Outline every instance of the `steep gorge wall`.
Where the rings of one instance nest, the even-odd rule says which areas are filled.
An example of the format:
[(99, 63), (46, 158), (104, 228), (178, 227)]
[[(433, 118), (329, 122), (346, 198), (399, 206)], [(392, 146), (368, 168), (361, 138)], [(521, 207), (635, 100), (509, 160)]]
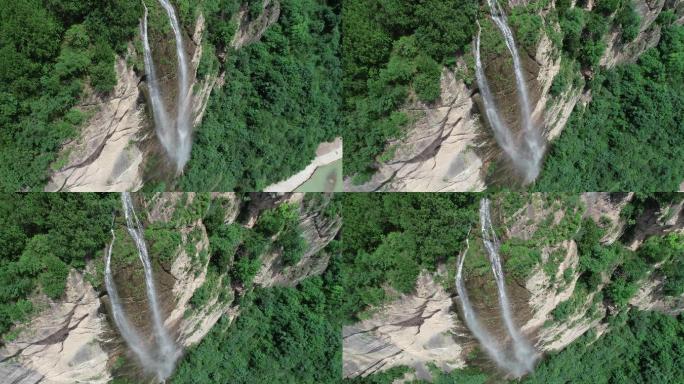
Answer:
[[(478, 345), (463, 321), (458, 297), (451, 282), (454, 264), (442, 265), (436, 274), (423, 272), (418, 280), (416, 292), (409, 295), (403, 295), (376, 310), (369, 319), (343, 328), (344, 368), (345, 377), (364, 376), (398, 366), (410, 366), (417, 372), (406, 377), (429, 379), (431, 375), (427, 367), (430, 362), (445, 371), (473, 364), (482, 367), (493, 367), (487, 359), (471, 355)], [(605, 318), (613, 311), (604, 302), (593, 300), (609, 282), (606, 275), (596, 291), (589, 293), (568, 318), (561, 321), (555, 319), (552, 312), (561, 303), (571, 298), (577, 287), (579, 276), (578, 269), (580, 257), (573, 233), (560, 239), (548, 238), (541, 239), (545, 244), (540, 249), (541, 260), (524, 280), (518, 280), (506, 271), (513, 312), (522, 331), (541, 353), (561, 350), (591, 329), (599, 336), (609, 330)], [(577, 211), (566, 210), (564, 206), (546, 202), (538, 195), (532, 194), (530, 201), (507, 216), (501, 212), (495, 213), (502, 227), (504, 239), (532, 240), (538, 231), (556, 228), (573, 213), (581, 213), (582, 218), (591, 220), (604, 227), (603, 245), (615, 243), (625, 231), (626, 221), (620, 214), (624, 207), (635, 198), (634, 194), (587, 193), (581, 196), (581, 203)], [(662, 280), (657, 268), (639, 283), (640, 288), (629, 303), (633, 307), (675, 314), (684, 312), (684, 297), (668, 297), (661, 293)], [(660, 235), (673, 232), (684, 233), (683, 202), (639, 215), (634, 236), (642, 240), (647, 235)], [(474, 298), (477, 313), (495, 335), (501, 326), (495, 291), (489, 286), (492, 278), (490, 269), (483, 277), (466, 278), (469, 292)], [(479, 241), (477, 235), (472, 235), (470, 246)]]
[[(353, 185), (350, 178), (344, 182), (347, 191), (480, 191), (497, 179), (497, 173), (506, 173), (511, 170), (501, 169), (506, 162), (494, 139), (493, 135), (482, 119), (480, 96), (475, 85), (467, 85), (461, 74), (474, 71), (466, 65), (464, 57), (460, 57), (455, 69), (444, 68), (441, 80), (441, 96), (436, 102), (429, 104), (412, 101), (403, 109), (416, 118), (416, 122), (410, 125), (402, 138), (388, 144), (395, 154), (390, 160), (382, 163), (370, 181), (361, 185)], [(561, 69), (560, 47), (555, 46), (542, 28), (541, 37), (535, 49), (528, 51), (518, 45), (530, 96), (533, 120), (547, 142), (560, 135), (576, 104), (586, 104), (591, 98), (591, 94), (580, 87), (570, 87), (556, 98), (550, 94), (551, 83)], [(660, 37), (660, 27), (655, 21), (664, 8), (675, 10), (679, 23), (684, 22), (684, 3), (680, 0), (635, 0), (636, 11), (641, 15), (641, 29), (636, 39), (626, 44), (620, 41), (620, 29), (612, 29), (604, 38), (607, 48), (600, 62), (601, 66), (609, 68), (622, 63), (635, 61), (641, 53), (657, 44)], [(519, 126), (515, 103), (510, 101), (517, 99), (516, 90), (505, 80), (493, 85), (497, 105), (504, 109), (503, 117), (513, 127)], [(501, 77), (500, 69), (510, 57), (502, 55), (484, 63), (488, 78)], [(538, 13), (544, 18), (556, 3), (552, 1)], [(510, 6), (521, 5), (514, 1), (509, 1)], [(498, 169), (491, 168), (496, 162)], [(561, 28), (556, 24), (553, 28)]]
[[(54, 165), (45, 191), (134, 191), (141, 189), (147, 162), (152, 162), (155, 168), (162, 168), (161, 172), (171, 173), (158, 158), (166, 156), (160, 146), (154, 132), (154, 126), (146, 99), (147, 92), (143, 69), (135, 70), (131, 67), (131, 62), (143, 63), (140, 54), (131, 42), (126, 57), (117, 57), (116, 64), (117, 83), (114, 90), (108, 95), (99, 95), (89, 90), (78, 108), (91, 115), (82, 129), (78, 138), (65, 144), (60, 152), (59, 159)], [(194, 128), (200, 124), (213, 87), (223, 85), (225, 73), (211, 74), (200, 80), (196, 75), (202, 54), (202, 42), (206, 29), (206, 22), (203, 15), (199, 14), (191, 30), (183, 28), (186, 53), (191, 60), (190, 70), (192, 81), (189, 88), (193, 90), (192, 111)], [(238, 28), (230, 46), (236, 49), (258, 40), (268, 27), (277, 21), (280, 11), (278, 1), (263, 1), (264, 11), (254, 20), (249, 19), (247, 6), (243, 6), (235, 17)], [(167, 105), (175, 106), (175, 66), (160, 67), (161, 88), (165, 90)], [(175, 58), (173, 38), (153, 42), (156, 63), (159, 55)]]
[[(20, 325), (15, 329), (17, 336), (0, 348), (0, 370), (16, 384), (64, 384), (78, 382), (107, 383), (115, 372), (138, 381), (147, 377), (128, 350), (110, 317), (109, 299), (104, 288), (98, 285), (94, 289), (91, 277), (103, 273), (96, 270), (102, 267), (94, 259), (85, 272), (87, 276), (75, 270), (70, 271), (65, 296), (59, 300), (51, 300), (41, 295), (33, 299), (39, 310), (30, 322)], [(200, 256), (208, 253), (211, 247), (204, 224), (200, 218), (177, 227), (182, 239), (171, 259), (165, 263), (153, 258), (153, 267), (166, 329), (174, 336), (177, 345), (184, 349), (201, 341), (221, 317), (231, 321), (239, 315), (240, 309), (237, 298), (244, 294), (245, 287), (234, 284), (222, 285), (225, 280), (219, 277), (217, 285), (207, 285), (209, 298), (198, 307), (191, 302), (194, 294), (209, 282), (209, 258)], [(320, 274), (327, 268), (329, 257), (321, 250), (336, 237), (341, 225), (340, 217), (328, 217), (320, 213), (326, 206), (307, 204), (302, 194), (277, 195), (273, 194), (254, 194), (247, 203), (234, 193), (212, 193), (212, 201), (222, 200), (225, 208), (224, 224), (234, 223), (247, 227), (252, 226), (264, 210), (287, 202), (301, 205), (299, 224), (307, 244), (305, 254), (297, 264), (284, 267), (279, 251), (271, 251), (260, 256), (261, 268), (254, 282), (260, 286), (293, 285), (309, 276)], [(125, 261), (113, 262), (114, 277), (126, 312), (134, 326), (143, 334), (151, 338), (152, 333), (137, 254), (129, 266)], [(135, 198), (139, 207), (139, 216), (146, 227), (170, 222), (183, 199), (182, 193), (164, 193)], [(187, 195), (186, 207), (191, 204), (196, 195), (191, 193)], [(117, 236), (118, 243), (125, 240)]]

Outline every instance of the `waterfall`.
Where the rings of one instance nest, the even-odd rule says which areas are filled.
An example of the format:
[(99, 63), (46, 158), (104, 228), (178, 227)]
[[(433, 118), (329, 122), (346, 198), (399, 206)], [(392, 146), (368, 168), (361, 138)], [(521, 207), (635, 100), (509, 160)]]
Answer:
[[(153, 277), (151, 264), (144, 239), (144, 234), (134, 209), (131, 197), (127, 191), (122, 194), (122, 199), (128, 232), (135, 241), (139, 256), (143, 266), (145, 276), (146, 290), (147, 295), (153, 317), (153, 325), (162, 356), (174, 356), (176, 353), (176, 349), (164, 326), (161, 312), (157, 297), (157, 293)], [(175, 359), (170, 362), (172, 370)]]
[(113, 319), (125, 342), (138, 358), (144, 367), (151, 367), (156, 366), (156, 363), (144, 342), (142, 338), (132, 326), (125, 315), (113, 278), (111, 270), (111, 255), (115, 240), (114, 230), (112, 228), (112, 242), (108, 248), (105, 263), (105, 272), (104, 279), (107, 292), (109, 296), (112, 310)]
[(491, 357), (498, 366), (514, 374), (517, 378), (523, 374), (518, 364), (507, 357), (502, 347), (482, 325), (475, 312), (466, 290), (462, 277), (462, 269), (467, 249), (459, 255), (456, 279), (456, 288), (463, 308), (464, 318), (467, 326), (476, 338), (484, 348), (485, 352)]
[(515, 355), (517, 360), (524, 365), (527, 371), (532, 371), (536, 357), (536, 353), (527, 341), (521, 334), (515, 324), (512, 316), (502, 267), (499, 252), (500, 244), (493, 227), (490, 214), (490, 202), (487, 198), (481, 200), (480, 209), (480, 216), (482, 239), (488, 254), (494, 276), (496, 281), (501, 311), (507, 331), (512, 338)]
[(121, 305), (117, 290), (114, 284), (111, 269), (111, 257), (115, 236), (112, 228), (112, 242), (107, 253), (105, 272), (105, 283), (107, 291), (111, 299), (114, 320), (121, 333), (124, 340), (139, 359), (143, 367), (154, 372), (160, 381), (164, 381), (172, 373), (180, 353), (164, 326), (153, 275), (151, 263), (144, 239), (144, 232), (135, 211), (130, 194), (125, 191), (122, 195), (122, 203), (128, 232), (135, 242), (139, 257), (143, 265), (146, 293), (152, 317), (152, 325), (156, 347), (155, 353), (151, 353), (148, 347), (144, 344), (143, 339), (130, 324)]
[(504, 151), (511, 159), (516, 167), (523, 173), (525, 183), (532, 182), (538, 175), (544, 150), (540, 135), (532, 124), (531, 111), (526, 83), (519, 55), (512, 32), (503, 11), (495, 0), (488, 0), (492, 19), (502, 34), (506, 45), (512, 57), (523, 130), (521, 148), (517, 148), (510, 129), (501, 121), (494, 105), (494, 100), (488, 86), (481, 63), (480, 52), (480, 31), (478, 22), (478, 32), (476, 44), (476, 76), (478, 85), (482, 91), (483, 100), (487, 116), (494, 131), (497, 141)]
[(513, 356), (509, 356), (504, 345), (496, 340), (484, 327), (475, 312), (466, 290), (462, 275), (462, 271), (465, 258), (469, 245), (466, 239), (466, 251), (459, 255), (456, 279), (456, 288), (463, 308), (464, 318), (467, 326), (483, 347), (485, 351), (494, 361), (500, 367), (514, 376), (519, 377), (533, 370), (537, 354), (517, 328), (512, 317), (500, 257), (498, 253), (499, 243), (493, 228), (490, 215), (489, 200), (485, 198), (480, 203), (480, 217), (483, 242), (487, 251), (496, 282), (500, 307), (506, 330), (513, 342)]
[(143, 44), (145, 68), (155, 124), (155, 130), (160, 141), (166, 152), (175, 163), (177, 172), (181, 172), (189, 158), (191, 147), (191, 128), (190, 117), (192, 96), (189, 90), (189, 71), (179, 22), (174, 9), (168, 0), (158, 0), (167, 13), (174, 34), (178, 64), (178, 80), (177, 113), (175, 121), (170, 118), (167, 110), (163, 103), (159, 84), (148, 38), (148, 9), (143, 1), (144, 15), (140, 28)]

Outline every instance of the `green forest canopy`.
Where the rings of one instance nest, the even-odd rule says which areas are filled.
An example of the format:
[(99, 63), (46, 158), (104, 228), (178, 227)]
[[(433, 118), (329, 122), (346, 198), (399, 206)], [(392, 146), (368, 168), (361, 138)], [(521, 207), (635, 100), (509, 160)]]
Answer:
[(469, 44), (476, 27), (475, 21), (479, 2), (473, 0), (426, 0), (414, 1), (390, 0), (349, 0), (343, 2), (343, 33), (342, 46), (344, 134), (345, 152), (353, 155), (344, 157), (344, 171), (346, 175), (358, 175), (357, 183), (367, 179), (373, 172), (372, 168), (376, 157), (382, 153), (388, 140), (399, 136), (409, 117), (398, 109), (406, 100), (412, 88), (419, 99), (426, 102), (435, 101), (440, 96), (440, 79), (442, 64), (453, 60), (457, 51), (462, 51)]
[(87, 257), (92, 257), (103, 249), (105, 244), (111, 237), (109, 230), (111, 226), (112, 212), (119, 205), (115, 194), (74, 194), (31, 193), (27, 194), (0, 194), (0, 288), (0, 335), (5, 334), (13, 323), (23, 321), (31, 314), (33, 307), (27, 297), (38, 287), (52, 299), (60, 298), (64, 291), (69, 268), (83, 268)]
[(86, 117), (83, 113), (73, 108), (79, 101), (86, 83), (90, 84), (97, 93), (104, 94), (109, 93), (117, 82), (114, 68), (115, 52), (123, 52), (127, 42), (135, 33), (142, 6), (139, 0), (14, 0), (5, 2), (0, 10), (0, 128), (0, 189), (7, 191), (34, 189), (40, 190), (46, 181), (48, 166), (56, 160), (58, 150), (63, 142), (77, 135), (79, 127)]
[(681, 85), (684, 81), (684, 26), (664, 25), (659, 46), (644, 53), (636, 64), (628, 64), (597, 73), (591, 84), (592, 100), (585, 108), (578, 107), (572, 114), (561, 136), (553, 143), (545, 162), (540, 177), (533, 188), (540, 191), (677, 191), (684, 178), (684, 89)]
[(386, 298), (385, 283), (404, 293), (412, 292), (421, 269), (434, 270), (438, 264), (456, 256), (462, 247), (468, 231), (477, 219), (477, 194), (398, 193), (354, 194), (343, 195), (343, 247), (340, 283), (346, 295), (342, 310), (346, 319), (352, 321), (357, 318), (357, 314), (371, 306), (381, 304)]
[[(314, 0), (286, 0), (280, 2), (280, 16), (277, 23), (269, 27), (259, 41), (236, 50), (229, 47), (235, 26), (231, 23), (224, 7), (206, 8), (210, 28), (208, 38), (213, 47), (210, 52), (227, 50), (226, 60), (220, 68), (226, 73), (224, 87), (214, 89), (201, 125), (197, 128), (190, 161), (178, 186), (183, 190), (261, 190), (270, 184), (283, 180), (302, 169), (313, 159), (319, 143), (332, 140), (339, 132), (340, 79), (338, 13), (337, 6)], [(237, 3), (226, 0), (222, 3)], [(202, 61), (213, 59), (208, 56)]]

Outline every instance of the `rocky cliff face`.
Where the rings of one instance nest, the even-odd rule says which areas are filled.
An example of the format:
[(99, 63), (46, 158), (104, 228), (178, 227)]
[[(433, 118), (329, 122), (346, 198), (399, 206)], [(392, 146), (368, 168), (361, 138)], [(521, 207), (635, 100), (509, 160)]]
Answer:
[[(142, 62), (141, 53), (136, 51), (131, 43), (125, 58), (118, 57), (116, 63), (117, 83), (113, 92), (107, 95), (99, 95), (89, 90), (78, 108), (92, 117), (85, 123), (78, 138), (65, 144), (61, 150), (58, 161), (53, 165), (50, 180), (46, 186), (46, 191), (135, 191), (142, 187), (146, 164), (151, 161), (164, 173), (163, 161), (149, 159), (165, 156), (154, 133), (154, 125), (148, 107), (146, 113), (147, 93), (143, 69), (133, 70), (131, 62)], [(212, 89), (223, 84), (224, 73), (211, 74), (202, 79), (197, 79), (196, 74), (202, 54), (202, 40), (206, 27), (204, 16), (200, 13), (191, 30), (186, 30), (184, 38), (187, 54), (191, 61), (190, 69), (192, 81), (190, 87), (193, 91), (192, 102), (192, 120), (195, 127), (200, 124)], [(268, 27), (277, 21), (280, 11), (279, 2), (263, 1), (264, 11), (254, 20), (249, 19), (247, 7), (242, 8), (235, 19), (239, 26), (232, 42), (232, 47), (237, 49), (258, 40)], [(158, 70), (168, 105), (175, 106), (175, 67), (162, 65)], [(172, 47), (173, 37), (154, 42), (155, 62), (159, 61), (156, 56), (175, 58), (175, 47)]]
[[(462, 57), (454, 70), (444, 69), (441, 81), (441, 98), (430, 105), (411, 100), (404, 109), (417, 120), (407, 130), (404, 137), (388, 145), (395, 154), (389, 161), (379, 163), (377, 172), (370, 181), (362, 185), (353, 185), (350, 180), (345, 180), (345, 189), (352, 191), (475, 191), (484, 190), (487, 184), (510, 180), (510, 170), (504, 169), (506, 162), (494, 139), (491, 129), (484, 123), (479, 94), (475, 84), (467, 85), (461, 74), (474, 72), (465, 65)], [(518, 42), (525, 77), (527, 81), (533, 120), (547, 142), (560, 135), (572, 111), (578, 103), (586, 104), (592, 95), (580, 87), (571, 87), (555, 98), (549, 93), (553, 79), (561, 69), (560, 47), (555, 47), (542, 28), (541, 37), (535, 49), (523, 50)], [(636, 9), (641, 17), (641, 28), (636, 40), (624, 44), (620, 39), (621, 30), (611, 30), (605, 38), (607, 49), (600, 63), (604, 67), (611, 67), (622, 63), (635, 61), (641, 53), (657, 44), (660, 37), (660, 28), (655, 21), (664, 8), (675, 10), (680, 22), (684, 22), (684, 3), (680, 0), (635, 0)], [(516, 116), (517, 106), (510, 100), (517, 100), (516, 89), (505, 81), (490, 83), (505, 121), (516, 131), (520, 124)], [(488, 78), (501, 77), (500, 70), (510, 58), (506, 54), (485, 58), (484, 65)], [(552, 1), (539, 13), (544, 19), (556, 3)], [(511, 7), (523, 2), (509, 1)], [(561, 28), (556, 24), (550, 28)], [(585, 7), (591, 7), (590, 1)]]
[[(114, 373), (125, 371), (127, 377), (142, 380), (144, 374), (127, 349), (110, 317), (111, 310), (106, 291), (99, 282), (93, 287), (102, 266), (94, 260), (86, 271), (88, 278), (73, 269), (70, 273), (64, 298), (54, 301), (42, 296), (34, 298), (37, 307), (41, 309), (31, 321), (14, 329), (18, 336), (0, 349), (0, 370), (16, 384), (85, 382), (92, 383), (107, 383)], [(166, 328), (170, 330), (178, 346), (184, 349), (200, 341), (221, 317), (231, 320), (239, 315), (240, 308), (236, 298), (242, 295), (246, 288), (222, 278), (229, 272), (224, 270), (218, 277), (209, 271), (209, 259), (207, 255), (211, 247), (204, 224), (200, 218), (177, 227), (181, 239), (170, 261), (163, 262), (153, 258), (154, 274)], [(322, 250), (337, 234), (341, 225), (340, 217), (326, 217), (321, 212), (326, 202), (317, 205), (306, 203), (302, 194), (282, 195), (253, 195), (248, 203), (232, 193), (213, 193), (211, 203), (221, 204), (224, 209), (224, 224), (237, 223), (246, 227), (253, 225), (264, 210), (288, 202), (301, 205), (299, 223), (307, 243), (306, 255), (295, 265), (284, 268), (279, 251), (269, 252), (260, 256), (262, 266), (254, 282), (265, 287), (276, 285), (293, 285), (308, 276), (319, 274), (326, 269), (329, 258)], [(144, 335), (152, 335), (149, 311), (142, 286), (144, 282), (136, 254), (134, 262), (138, 267), (113, 262), (114, 277), (126, 312), (134, 326)], [(193, 194), (166, 193), (136, 197), (137, 204), (145, 214), (139, 213), (146, 227), (172, 222), (177, 209), (190, 206), (197, 197)], [(207, 298), (199, 303), (191, 301), (194, 295), (203, 288)]]
[(354, 325), (343, 327), (343, 340), (344, 346), (343, 367), (344, 377), (365, 376), (396, 366), (409, 366), (415, 369), (418, 378), (425, 379), (430, 377), (428, 364), (432, 363), (445, 371), (465, 367), (464, 346), (457, 341), (454, 332), (466, 330), (452, 309), (452, 296), (427, 273), (423, 273), (419, 276), (415, 294), (403, 296), (385, 306), (369, 319)]
[[(627, 222), (619, 215), (627, 203), (635, 198), (633, 194), (588, 193), (583, 195), (578, 203), (562, 203), (546, 200), (540, 195), (532, 195), (528, 203), (511, 213), (493, 211), (501, 225), (504, 239), (533, 240), (539, 244), (541, 260), (522, 281), (509, 274), (507, 282), (512, 309), (517, 323), (523, 332), (541, 353), (563, 349), (589, 330), (594, 330), (598, 336), (609, 330), (605, 319), (612, 309), (600, 298), (610, 276), (605, 276), (597, 290), (587, 294), (568, 318), (561, 321), (555, 320), (552, 311), (561, 303), (571, 298), (577, 289), (579, 256), (573, 232), (557, 238), (561, 232), (553, 232), (575, 215), (592, 220), (604, 228), (603, 244), (608, 245), (617, 241), (623, 233)], [(454, 265), (446, 264), (435, 274), (422, 273), (418, 281), (416, 292), (410, 295), (402, 296), (380, 308), (367, 320), (344, 328), (344, 375), (348, 377), (363, 376), (398, 366), (410, 366), (416, 370), (416, 377), (428, 379), (430, 374), (426, 367), (429, 362), (446, 371), (472, 364), (487, 367), (492, 366), (487, 360), (473, 355), (478, 344), (462, 321), (461, 306), (452, 282)], [(502, 340), (507, 339), (502, 327), (490, 269), (482, 276), (466, 277), (466, 283), (478, 314), (492, 333)], [(640, 288), (628, 304), (636, 308), (662, 311), (673, 314), (684, 312), (684, 297), (667, 297), (659, 290), (663, 282), (656, 265), (652, 272), (639, 283)], [(651, 211), (647, 210), (638, 217), (634, 237), (643, 241), (642, 233), (659, 235), (672, 232), (684, 233), (684, 217), (681, 202)], [(476, 231), (472, 232), (470, 246), (479, 241)], [(543, 232), (555, 234), (538, 237)], [(478, 254), (467, 254), (470, 259)]]

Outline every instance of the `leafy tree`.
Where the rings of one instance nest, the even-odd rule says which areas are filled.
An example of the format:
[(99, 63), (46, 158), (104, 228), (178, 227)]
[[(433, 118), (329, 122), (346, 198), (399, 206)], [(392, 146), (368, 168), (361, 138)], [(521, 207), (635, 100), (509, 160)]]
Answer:
[(198, 345), (190, 349), (169, 382), (176, 383), (217, 382), (246, 383), (338, 383), (341, 376), (341, 345), (339, 320), (332, 315), (334, 309), (327, 279), (332, 277), (327, 272), (325, 277), (312, 277), (304, 280), (296, 288), (282, 287), (256, 290), (250, 297), (245, 299), (240, 314), (232, 324), (228, 317), (223, 317), (219, 322)]
[(453, 60), (457, 52), (463, 51), (470, 42), (476, 27), (477, 2), (470, 0), (423, 0), (412, 2), (392, 0), (352, 0), (343, 2), (342, 20), (342, 55), (344, 111), (344, 129), (345, 151), (355, 156), (345, 156), (344, 174), (356, 175), (355, 180), (360, 183), (368, 179), (390, 140), (398, 138), (410, 120), (408, 115), (400, 110), (413, 90), (419, 100), (428, 103), (437, 100), (441, 94), (440, 81), (442, 67)]
[(400, 292), (409, 293), (414, 289), (417, 276), (421, 269), (434, 270), (438, 265), (455, 256), (461, 249), (469, 229), (476, 220), (476, 194), (438, 194), (424, 193), (406, 194), (382, 193), (378, 194), (345, 194), (342, 198), (343, 233), (342, 252), (340, 263), (340, 284), (345, 293), (345, 299), (341, 304), (341, 311), (346, 319), (352, 320), (369, 306), (381, 304), (386, 298), (385, 286), (390, 286)]
[(63, 0), (18, 0), (9, 2), (0, 12), (0, 122), (3, 128), (0, 132), (0, 186), (4, 191), (41, 190), (47, 179), (48, 166), (55, 160), (61, 144), (75, 136), (82, 119), (72, 120), (73, 110), (81, 97), (84, 83), (89, 81), (97, 92), (109, 92), (115, 84), (114, 52), (122, 52), (129, 40), (137, 30), (138, 18), (142, 10), (141, 2), (134, 0), (114, 0), (110, 1), (88, 0), (79, 1)]
[[(232, 1), (206, 1), (203, 6), (209, 29), (208, 41), (215, 47), (205, 53), (209, 55), (227, 50), (227, 54), (220, 68), (226, 73), (225, 86), (214, 89), (201, 124), (197, 128), (190, 160), (176, 187), (185, 190), (261, 190), (271, 184), (282, 180), (303, 169), (314, 157), (318, 145), (339, 135), (340, 80), (338, 14), (326, 3), (313, 0), (280, 1), (280, 15), (277, 23), (269, 27), (259, 41), (236, 50), (230, 46), (236, 27), (230, 20), (240, 2)], [(216, 58), (207, 57), (204, 67), (216, 64)], [(250, 1), (250, 6), (262, 3)]]
[[(654, 191), (677, 190), (684, 176), (684, 132), (681, 128), (684, 92), (680, 86), (683, 77), (680, 57), (684, 51), (684, 27), (674, 26), (663, 27), (663, 35), (657, 48), (652, 49), (643, 54), (637, 64), (628, 64), (597, 74), (591, 85), (592, 91), (592, 102), (585, 107), (578, 107), (573, 112), (562, 134), (552, 145), (535, 188), (544, 191), (583, 191), (592, 190), (615, 191)], [(637, 151), (639, 156), (625, 155)]]
[(677, 318), (655, 312), (644, 312), (632, 310), (622, 322), (617, 321), (609, 332), (597, 340), (591, 332), (577, 340), (564, 350), (545, 359), (530, 376), (520, 381), (525, 384), (550, 383), (588, 382), (599, 384), (621, 382), (639, 383), (680, 382), (684, 379), (684, 320), (681, 316)]

